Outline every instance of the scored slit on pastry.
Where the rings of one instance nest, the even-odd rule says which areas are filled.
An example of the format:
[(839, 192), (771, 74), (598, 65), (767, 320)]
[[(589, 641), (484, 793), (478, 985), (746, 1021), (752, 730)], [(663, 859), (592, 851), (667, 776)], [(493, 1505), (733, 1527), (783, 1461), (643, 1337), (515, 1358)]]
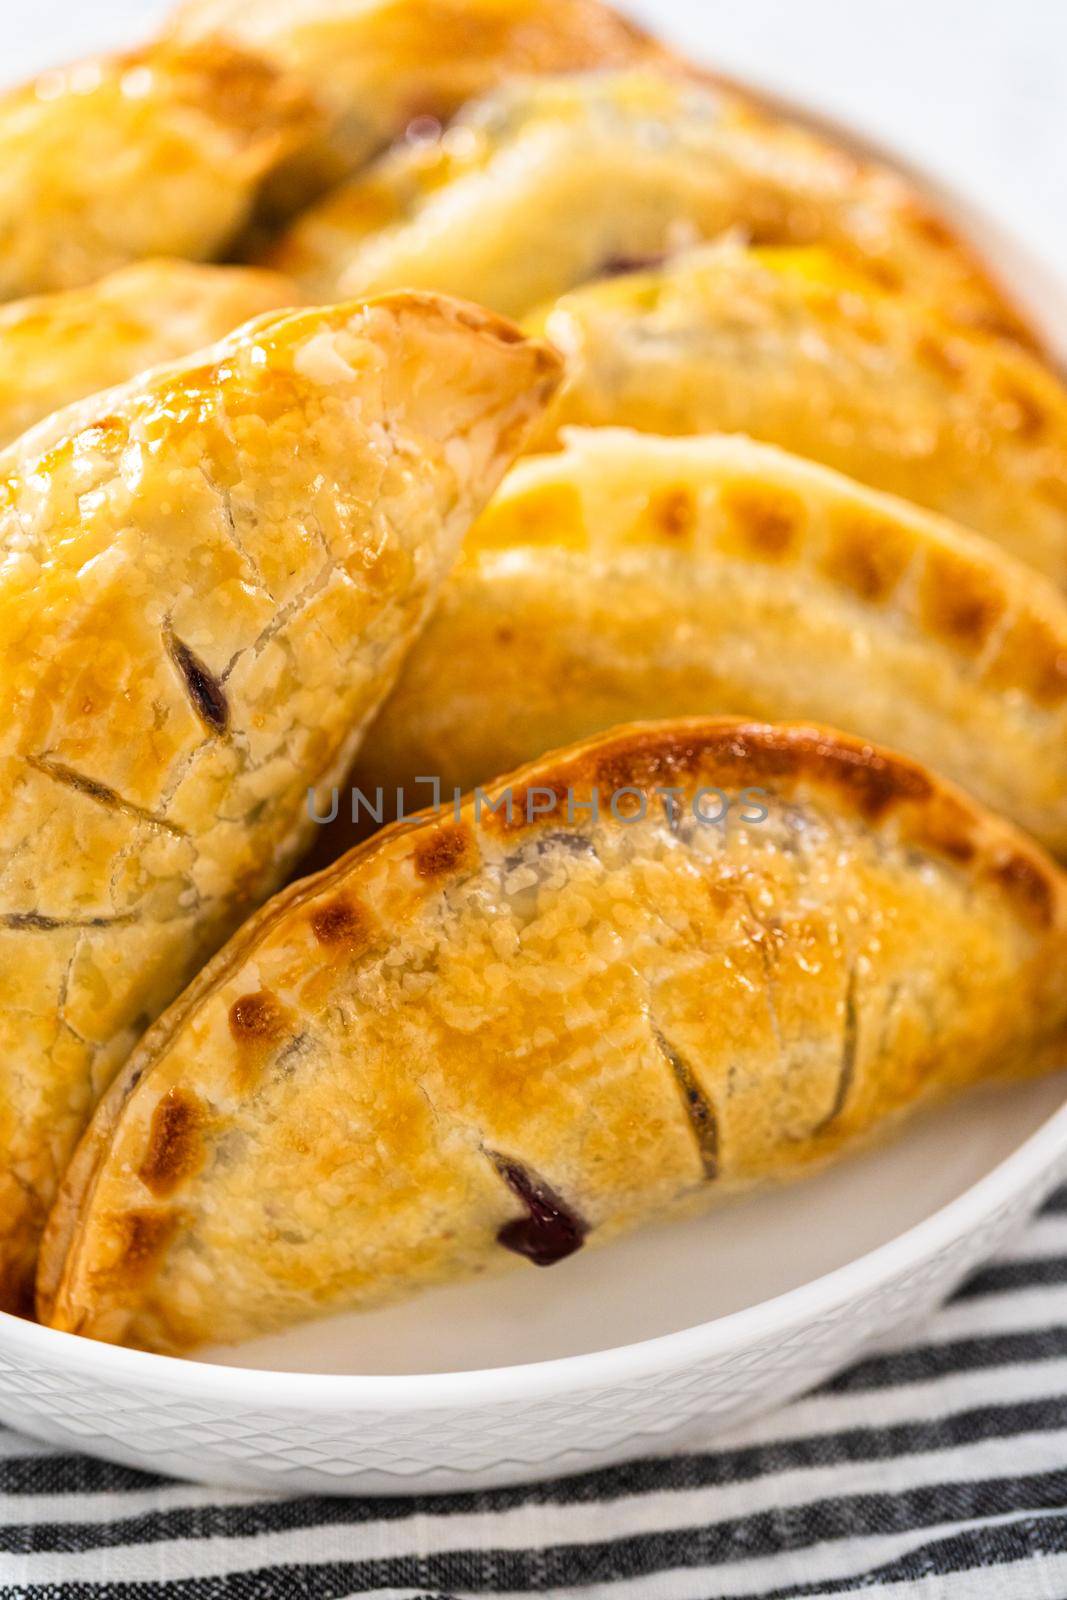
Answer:
[[(698, 719), (620, 729), (536, 762), (464, 802), (459, 815), (386, 830), (324, 873), (291, 886), (243, 928), (142, 1041), (100, 1106), (66, 1176), (41, 1257), (39, 1313), (55, 1327), (163, 1351), (238, 1339), (491, 1270), (565, 1260), (646, 1220), (691, 1212), (756, 1181), (800, 1177), (938, 1096), (1060, 1065), (1067, 1029), (1067, 878), (1028, 839), (919, 766), (863, 741), (814, 726)], [(731, 798), (727, 816), (710, 822), (710, 791)], [(665, 789), (677, 799), (674, 821), (658, 802)]]
[(180, 838), (187, 837), (187, 829), (155, 811), (128, 800), (108, 785), (59, 761), (43, 755), (32, 755), (25, 758), (28, 766), (59, 784), (67, 786), (76, 793), (85, 795), (101, 806)]
[(686, 75), (638, 67), (634, 70), (517, 81), (467, 107), (441, 137), (401, 145), (299, 217), (267, 259), (299, 282), (311, 298), (411, 284), (464, 295), (512, 315), (522, 315), (622, 260), (655, 258), (735, 228), (758, 244), (830, 244), (860, 273), (892, 291), (905, 290), (938, 306), (950, 321), (980, 326), (1029, 342), (1030, 335), (966, 244), (935, 219), (905, 180)]
[(497, 1241), (505, 1248), (540, 1266), (552, 1266), (581, 1247), (588, 1231), (586, 1224), (544, 1181), (519, 1162), (492, 1151), (486, 1151), (487, 1156), (503, 1181), (524, 1207), (525, 1215), (503, 1223), (497, 1233)]
[(166, 649), (175, 665), (197, 715), (207, 728), (216, 735), (223, 736), (229, 730), (230, 708), (226, 697), (223, 677), (216, 677), (185, 642), (174, 634), (168, 622), (164, 624), (163, 636)]
[(718, 1176), (719, 1164), (718, 1122), (713, 1109), (690, 1066), (667, 1040), (659, 1029), (653, 1025), (653, 1035), (656, 1045), (674, 1078), (699, 1151), (705, 1177), (712, 1180)]
[(3, 452), (2, 528), (7, 556), (0, 582), (0, 977), (0, 1306), (26, 1309), (37, 1240), (59, 1176), (96, 1098), (136, 1038), (248, 912), (284, 880), (312, 832), (307, 793), (339, 776), (425, 617), (471, 518), (482, 507), (559, 378), (557, 356), (494, 315), (434, 296), (399, 294), (368, 303), (263, 316), (212, 348), (50, 416)]
[(891, 745), (935, 767), (1067, 857), (1067, 600), (1057, 588), (985, 539), (826, 469), (737, 435), (667, 439), (615, 429), (574, 429), (559, 453), (520, 462), (472, 530), (433, 617), (409, 657), (348, 780), (340, 789), (337, 821), (316, 837), (312, 865), (323, 866), (351, 842), (380, 791), (384, 820), (395, 817), (398, 791), (409, 816), (429, 801), (419, 776), (437, 774), (445, 797), (552, 748), (631, 718), (722, 712), (742, 715), (811, 717)]

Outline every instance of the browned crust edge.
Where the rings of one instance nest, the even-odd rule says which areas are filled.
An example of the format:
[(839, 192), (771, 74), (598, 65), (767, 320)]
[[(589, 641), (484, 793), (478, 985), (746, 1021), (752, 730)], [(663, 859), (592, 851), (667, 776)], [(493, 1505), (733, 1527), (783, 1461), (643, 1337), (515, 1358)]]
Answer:
[[(704, 776), (711, 786), (774, 784), (778, 794), (814, 789), (871, 830), (892, 830), (905, 842), (1002, 893), (1019, 921), (1038, 936), (1067, 931), (1067, 878), (1038, 844), (920, 764), (870, 742), (814, 724), (695, 717), (667, 722), (630, 724), (561, 751), (552, 752), (499, 779), (482, 791), (494, 800), (510, 789), (518, 816), (510, 824), (504, 811), (492, 812), (477, 825), (517, 838), (558, 826), (568, 789), (578, 804), (595, 789), (664, 787)], [(41, 1244), (36, 1307), (41, 1322), (54, 1323), (77, 1252), (79, 1217), (90, 1201), (124, 1102), (191, 1015), (211, 1001), (256, 944), (324, 892), (349, 886), (365, 859), (386, 852), (421, 863), (441, 863), (443, 878), (474, 863), (468, 843), (457, 849), (457, 823), (427, 811), (386, 828), (318, 874), (289, 886), (253, 916), (146, 1034), (103, 1099), (70, 1164)], [(527, 820), (523, 796), (534, 787), (557, 792), (557, 806)], [(474, 801), (466, 798), (461, 824), (473, 825)]]
[[(491, 343), (515, 348), (516, 357), (528, 360), (531, 370), (530, 407), (531, 420), (537, 403), (547, 398), (562, 380), (563, 360), (549, 343), (528, 338), (510, 319), (463, 300), (429, 292), (400, 290), (327, 308), (303, 307), (265, 314), (213, 349), (212, 355), (219, 363), (244, 343), (267, 331), (279, 329), (306, 319), (310, 325), (338, 326), (365, 310), (384, 309), (398, 318), (408, 315), (455, 325)], [(53, 1207), (52, 1218), (42, 1243), (41, 1261), (51, 1254), (44, 1240), (69, 1236), (82, 1191), (87, 1132), (77, 1149)], [(138, 391), (139, 380), (106, 394), (106, 404), (116, 405), (125, 394), (156, 393), (160, 385), (179, 380), (192, 364), (188, 361), (176, 363), (156, 373), (148, 390)], [(48, 436), (43, 454), (37, 460), (38, 466), (85, 427), (94, 425), (80, 401), (71, 411), (71, 432)], [(46, 1265), (38, 1281), (45, 1285), (39, 1307), (40, 1319), (47, 1320), (55, 1278)], [(156, 1024), (168, 1023), (167, 1036), (183, 1014), (181, 996)], [(131, 1081), (122, 1070), (116, 1082), (132, 1087), (143, 1069), (142, 1064)], [(263, 909), (268, 912), (279, 908), (288, 891), (284, 891)], [(244, 926), (252, 938), (262, 925), (257, 917)], [(232, 959), (238, 934), (219, 954)], [(185, 993), (195, 1001), (203, 992), (196, 984)], [(214, 961), (205, 968), (202, 977), (216, 970)], [(153, 1042), (162, 1038), (150, 1029)], [(80, 1197), (71, 1203), (71, 1191)]]
[(461, 328), (493, 344), (516, 347), (516, 354), (529, 357), (532, 370), (531, 405), (547, 402), (563, 382), (564, 359), (548, 341), (527, 336), (511, 319), (460, 298), (427, 291), (403, 289), (326, 305), (302, 304), (263, 313), (245, 322), (226, 337), (203, 350), (159, 366), (118, 385), (76, 401), (45, 418), (0, 452), (0, 481), (44, 470), (89, 429), (118, 429), (124, 427), (123, 409), (158, 404), (159, 398), (188, 385), (218, 384), (221, 369), (248, 345), (302, 324), (337, 330), (362, 313), (385, 310), (399, 320), (407, 315)]

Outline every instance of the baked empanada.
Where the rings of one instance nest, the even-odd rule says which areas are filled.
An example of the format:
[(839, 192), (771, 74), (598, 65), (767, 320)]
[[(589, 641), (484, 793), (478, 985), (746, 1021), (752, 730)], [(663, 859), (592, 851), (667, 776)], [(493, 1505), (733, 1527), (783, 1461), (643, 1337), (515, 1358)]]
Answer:
[(550, 449), (562, 423), (626, 425), (656, 434), (743, 431), (912, 500), (988, 535), (1067, 587), (1067, 391), (1034, 357), (1001, 339), (950, 327), (933, 310), (905, 297), (874, 293), (836, 257), (821, 250), (750, 250), (725, 243), (685, 253), (653, 271), (626, 275), (577, 290), (529, 326), (547, 333), (567, 358), (567, 381), (536, 443)]
[(137, 259), (160, 255), (205, 259), (219, 254), (246, 224), (265, 176), (321, 124), (308, 89), (270, 64), (219, 41), (183, 46), (164, 42), (133, 53), (81, 62), (0, 96), (0, 299), (77, 287)]
[(535, 763), (492, 791), (496, 813), (468, 799), (459, 815), (386, 832), (324, 874), (290, 887), (243, 929), (147, 1036), (99, 1110), (66, 1179), (42, 1253), (39, 1312), (56, 1327), (165, 1351), (252, 1335), (333, 1310), (360, 1307), (522, 1259), (544, 1266), (648, 1218), (693, 1208), (758, 1179), (797, 1177), (934, 1096), (1064, 1063), (1067, 1039), (1067, 879), (1024, 837), (912, 762), (820, 727), (697, 720), (625, 729)]
[(604, 272), (739, 228), (757, 243), (830, 243), (863, 273), (937, 303), (950, 318), (1020, 333), (1019, 321), (958, 239), (930, 216), (906, 182), (886, 169), (864, 164), (821, 139), (681, 75), (639, 69), (515, 82), (465, 109), (441, 137), (407, 142), (300, 218), (279, 245), (271, 262), (301, 281), (312, 298), (411, 284), (461, 294), (517, 316)]
[(251, 909), (283, 881), (309, 836), (308, 789), (337, 780), (424, 618), (470, 519), (481, 507), (557, 379), (559, 358), (489, 313), (424, 295), (399, 294), (374, 303), (262, 317), (209, 351), (78, 404), (32, 429), (0, 456), (0, 1169), (0, 1305), (26, 1304), (37, 1239), (55, 1184), (95, 1099), (139, 1034)]
[(342, 181), (418, 119), (447, 119), (467, 100), (482, 94), (508, 76), (628, 65), (663, 54), (643, 32), (597, 0), (185, 0), (171, 24), (178, 39), (200, 41), (222, 35), (304, 77), (329, 109), (331, 119), (323, 137), (294, 159), (284, 176), (283, 207)]
[(281, 275), (253, 268), (204, 266), (170, 259), (158, 259), (125, 267), (88, 287), (24, 299), (0, 306), (0, 445), (4, 445), (48, 414), (90, 394), (122, 382), (151, 367), (214, 343), (241, 323), (266, 311), (296, 304), (301, 299), (295, 286)]
[[(572, 740), (630, 719), (712, 713), (811, 718), (890, 745), (936, 768), (1067, 856), (1067, 602), (1056, 588), (978, 536), (805, 461), (735, 435), (673, 440), (607, 429), (570, 431), (564, 453), (519, 463), (469, 536), (464, 554), (367, 739), (350, 781), (391, 819), (397, 785), (407, 785), (406, 812), (426, 806), (431, 790), (413, 780), (438, 776), (447, 795)], [(351, 803), (343, 790), (336, 823), (316, 841), (317, 861), (334, 858), (351, 838)]]

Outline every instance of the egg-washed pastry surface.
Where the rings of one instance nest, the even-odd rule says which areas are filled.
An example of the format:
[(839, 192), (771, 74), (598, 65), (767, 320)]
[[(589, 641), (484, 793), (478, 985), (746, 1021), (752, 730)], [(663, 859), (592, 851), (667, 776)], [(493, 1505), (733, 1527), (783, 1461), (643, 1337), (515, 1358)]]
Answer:
[(387, 831), (326, 873), (292, 886), (244, 928), (149, 1034), (104, 1102), (72, 1165), (42, 1253), (39, 1312), (56, 1327), (167, 1351), (241, 1338), (328, 1312), (365, 1306), (523, 1259), (545, 1266), (646, 1219), (693, 1208), (756, 1180), (799, 1176), (933, 1096), (1060, 1063), (1067, 1019), (1067, 879), (1023, 836), (911, 762), (823, 728), (704, 720), (632, 727), (543, 759), (491, 791), (499, 808)]
[(1020, 333), (1018, 320), (958, 239), (928, 213), (910, 187), (890, 171), (863, 163), (817, 137), (681, 75), (638, 69), (514, 82), (466, 108), (442, 136), (400, 146), (300, 218), (279, 244), (272, 260), (317, 298), (407, 284), (463, 294), (516, 316), (620, 264), (661, 255), (736, 226), (757, 243), (804, 245), (824, 241), (885, 287), (903, 288), (938, 305), (949, 319)]
[(172, 32), (184, 41), (224, 36), (300, 75), (312, 84), (331, 115), (322, 137), (300, 153), (285, 176), (290, 199), (314, 193), (344, 179), (420, 118), (447, 119), (467, 100), (485, 92), (507, 76), (623, 66), (664, 54), (638, 28), (597, 0), (309, 0), (187, 0), (174, 14)]
[[(978, 536), (777, 449), (735, 435), (673, 440), (608, 429), (569, 431), (564, 452), (519, 463), (467, 538), (464, 556), (368, 736), (349, 781), (391, 820), (397, 788), (405, 785), (407, 815), (430, 803), (431, 789), (415, 780), (437, 776), (447, 797), (569, 741), (635, 718), (715, 713), (816, 719), (885, 743), (933, 766), (1067, 856), (1067, 601), (1055, 587)], [(337, 821), (315, 839), (316, 865), (335, 858), (354, 837), (349, 786), (341, 789)], [(364, 828), (370, 812), (356, 803)]]
[(952, 327), (932, 309), (908, 297), (874, 293), (842, 258), (820, 248), (749, 250), (723, 243), (686, 252), (658, 268), (587, 285), (530, 319), (531, 330), (547, 334), (567, 358), (567, 380), (535, 443), (550, 449), (564, 423), (624, 425), (655, 433), (745, 432), (930, 508), (989, 536), (1067, 587), (1067, 391), (1037, 359), (1005, 340)]
[(337, 781), (424, 618), (470, 519), (481, 508), (557, 378), (558, 358), (488, 312), (423, 295), (398, 294), (376, 302), (263, 317), (209, 351), (49, 417), (0, 456), (0, 848), (0, 1306), (25, 1306), (37, 1240), (55, 1185), (94, 1101), (139, 1035), (233, 928), (286, 877), (310, 833), (307, 789)]
[(26, 298), (0, 306), (0, 447), (49, 414), (88, 395), (120, 383), (149, 368), (215, 343), (242, 322), (267, 311), (294, 305), (301, 299), (295, 285), (279, 274), (253, 268), (205, 266), (166, 258), (129, 265), (88, 287)]
[(218, 40), (202, 44), (159, 43), (133, 53), (89, 60), (49, 73), (0, 97), (0, 299), (77, 287), (135, 260), (158, 255), (208, 259), (221, 253), (247, 222), (266, 175), (320, 124), (309, 90), (267, 62)]

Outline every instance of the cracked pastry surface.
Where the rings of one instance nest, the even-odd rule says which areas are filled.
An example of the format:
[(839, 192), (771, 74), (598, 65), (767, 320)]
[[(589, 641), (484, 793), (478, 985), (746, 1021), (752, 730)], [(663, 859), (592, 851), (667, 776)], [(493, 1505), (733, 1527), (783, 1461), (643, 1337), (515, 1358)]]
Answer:
[(203, 42), (221, 35), (310, 81), (331, 115), (324, 135), (302, 151), (283, 178), (290, 200), (315, 194), (349, 176), (417, 119), (447, 119), (465, 102), (510, 76), (624, 66), (662, 54), (636, 26), (597, 0), (184, 0), (173, 16), (171, 30), (178, 40)]
[[(520, 462), (472, 530), (431, 621), (410, 655), (349, 779), (372, 800), (380, 784), (386, 820), (393, 818), (396, 786), (406, 786), (408, 815), (430, 801), (421, 774), (464, 790), (556, 746), (630, 719), (711, 713), (813, 718), (892, 746), (933, 766), (1067, 856), (1067, 601), (1054, 586), (976, 535), (807, 462), (736, 435), (667, 440), (623, 430), (568, 430), (562, 453)], [(350, 806), (316, 839), (317, 865), (334, 858), (353, 837)]]
[(266, 311), (296, 305), (301, 297), (295, 286), (282, 276), (262, 269), (206, 266), (170, 259), (134, 263), (85, 288), (31, 297), (0, 306), (0, 446), (6, 445), (41, 418), (90, 394), (114, 386), (148, 369), (214, 343), (242, 323)]
[(852, 265), (889, 289), (904, 289), (939, 306), (948, 319), (1030, 338), (999, 292), (961, 242), (928, 211), (908, 183), (888, 170), (861, 162), (823, 139), (680, 74), (639, 68), (514, 82), (468, 106), (440, 136), (400, 146), (299, 218), (274, 251), (270, 262), (299, 280), (312, 298), (411, 284), (465, 295), (517, 316), (620, 264), (662, 255), (734, 228), (760, 244), (831, 244)]
[[(540, 760), (491, 790), (498, 808), (387, 831), (325, 873), (290, 887), (245, 927), (147, 1036), (100, 1108), (68, 1174), (41, 1259), (40, 1313), (56, 1327), (166, 1351), (249, 1335), (520, 1261), (547, 1265), (647, 1219), (693, 1208), (756, 1180), (799, 1176), (936, 1096), (1059, 1063), (1067, 1015), (1067, 880), (1033, 844), (912, 762), (819, 727), (697, 719), (627, 728)], [(708, 821), (722, 809), (713, 788), (734, 801), (725, 823)]]
[(426, 614), (468, 523), (487, 498), (558, 378), (558, 357), (491, 314), (426, 295), (400, 294), (375, 302), (261, 317), (215, 348), (53, 415), (0, 455), (0, 1035), (0, 1305), (25, 1305), (38, 1235), (57, 1180), (95, 1099), (143, 1029), (250, 910), (283, 881), (311, 831), (306, 792), (339, 776)]
[(49, 72), (0, 96), (0, 300), (81, 286), (135, 260), (162, 255), (201, 260), (220, 254), (247, 222), (263, 179), (283, 158), (308, 138), (320, 119), (308, 90), (264, 60), (217, 40), (202, 44), (161, 42), (135, 52), (89, 60)]
[(550, 337), (567, 358), (567, 381), (532, 447), (552, 448), (562, 425), (622, 425), (665, 435), (719, 431), (747, 433), (915, 502), (987, 535), (1067, 588), (1067, 390), (1051, 372), (1016, 344), (949, 325), (934, 310), (910, 298), (876, 293), (840, 258), (820, 248), (748, 250), (724, 243), (687, 252), (652, 271), (631, 273), (577, 290), (529, 321), (530, 330)]

